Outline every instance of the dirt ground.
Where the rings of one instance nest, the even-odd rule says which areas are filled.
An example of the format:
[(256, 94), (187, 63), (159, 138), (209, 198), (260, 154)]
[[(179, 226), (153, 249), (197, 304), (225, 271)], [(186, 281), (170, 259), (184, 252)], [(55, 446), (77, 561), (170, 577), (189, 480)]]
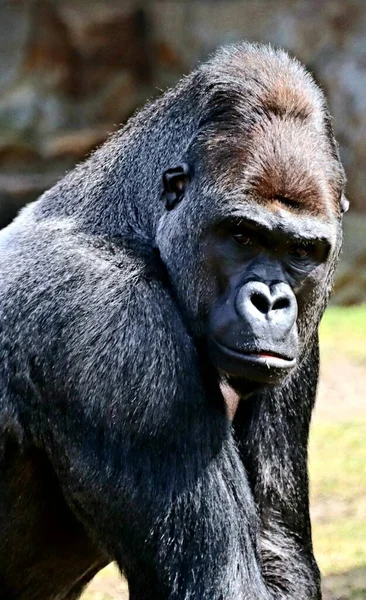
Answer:
[[(365, 386), (366, 378), (366, 366), (350, 360), (345, 356), (337, 354), (330, 361), (329, 356), (322, 366), (317, 404), (314, 416), (314, 423), (334, 421), (342, 422), (366, 420)], [(323, 578), (323, 600), (366, 600), (366, 591), (362, 591), (366, 578), (365, 567), (350, 572), (331, 575)], [(94, 578), (83, 595), (81, 600), (128, 600), (127, 584), (119, 577), (115, 568), (111, 565)], [(329, 505), (317, 503), (312, 507), (313, 519), (321, 518), (323, 513), (329, 510)], [(333, 518), (337, 519), (336, 510)]]
[(317, 401), (314, 416), (314, 420), (333, 421), (344, 421), (366, 419), (366, 404), (365, 400), (366, 396), (365, 390), (366, 380), (366, 366), (353, 361), (342, 355), (339, 354), (332, 357), (332, 360), (322, 361), (321, 366), (321, 374)]

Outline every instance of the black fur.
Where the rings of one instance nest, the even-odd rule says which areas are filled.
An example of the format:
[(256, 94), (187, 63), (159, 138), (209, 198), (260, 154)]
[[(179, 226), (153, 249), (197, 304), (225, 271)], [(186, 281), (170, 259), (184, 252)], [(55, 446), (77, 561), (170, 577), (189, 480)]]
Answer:
[[(220, 386), (221, 375), (206, 356), (205, 336), (213, 282), (207, 275), (201, 240), (234, 195), (241, 145), (265, 119), (293, 119), (303, 124), (313, 116), (309, 126), (319, 157), (317, 166), (337, 199), (343, 176), (326, 123), (328, 113), (321, 93), (300, 65), (282, 52), (245, 44), (224, 50), (131, 120), (126, 127), (21, 214), (0, 236), (0, 583), (1, 600), (72, 600), (100, 567), (114, 559), (128, 578), (131, 600), (319, 600), (319, 573), (312, 552), (308, 504), (306, 455), (309, 423), (318, 378), (317, 327), (331, 288), (332, 276), (341, 241), (339, 207), (329, 198), (325, 217), (334, 244), (320, 276), (299, 299), (301, 354), (296, 370), (280, 385), (259, 391), (243, 399), (231, 425)], [(183, 162), (194, 166), (194, 176), (182, 200), (169, 213), (161, 199), (163, 171)], [(288, 78), (306, 99), (287, 111), (278, 98), (266, 97), (279, 78)], [(228, 381), (245, 397), (241, 381)], [(244, 148), (242, 164), (254, 160)], [(246, 182), (239, 190), (245, 196)]]

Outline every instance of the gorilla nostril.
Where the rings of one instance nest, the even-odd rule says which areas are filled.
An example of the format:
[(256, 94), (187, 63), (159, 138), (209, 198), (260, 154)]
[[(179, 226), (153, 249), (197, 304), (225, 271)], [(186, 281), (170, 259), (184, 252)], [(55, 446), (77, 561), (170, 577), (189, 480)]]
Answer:
[(235, 302), (235, 307), (239, 316), (254, 323), (256, 319), (262, 323), (266, 320), (289, 321), (296, 318), (297, 311), (296, 302), (292, 296), (292, 292), (288, 285), (281, 282), (278, 284), (272, 284), (271, 287), (262, 281), (249, 281), (240, 287), (237, 294)]
[(257, 309), (260, 313), (267, 314), (270, 310), (271, 308), (269, 300), (264, 294), (257, 292), (252, 293), (252, 294), (250, 299), (252, 303)]
[(290, 302), (289, 298), (285, 297), (281, 297), (283, 298), (280, 298), (273, 303), (272, 310), (279, 310), (289, 308), (290, 304)]

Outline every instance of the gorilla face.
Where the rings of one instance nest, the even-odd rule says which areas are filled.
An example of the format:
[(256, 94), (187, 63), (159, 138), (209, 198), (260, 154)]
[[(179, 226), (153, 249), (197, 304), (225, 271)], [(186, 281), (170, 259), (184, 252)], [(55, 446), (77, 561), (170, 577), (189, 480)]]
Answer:
[(270, 209), (246, 204), (242, 216), (230, 217), (214, 227), (207, 240), (205, 258), (210, 266), (212, 275), (216, 281), (216, 296), (209, 310), (207, 337), (209, 350), (212, 360), (219, 370), (232, 377), (245, 379), (267, 385), (280, 383), (296, 366), (300, 351), (298, 320), (301, 319), (303, 307), (312, 296), (318, 280), (324, 278), (328, 258), (332, 251), (333, 238), (332, 229), (327, 223), (310, 215), (293, 215), (277, 201)]
[[(229, 192), (213, 183), (204, 183), (185, 164), (169, 170), (164, 186), (168, 211), (164, 221), (162, 255), (179, 300), (199, 338), (204, 338), (204, 344), (212, 362), (224, 377), (239, 383), (241, 389), (252, 390), (281, 383), (299, 363), (310, 335), (316, 329), (329, 294), (331, 275), (340, 244), (340, 210), (337, 204), (319, 200), (316, 210), (308, 203), (278, 195), (264, 201), (251, 191), (243, 194), (242, 187), (232, 180)], [(187, 223), (184, 202), (172, 210), (184, 197), (187, 203), (200, 201), (202, 206), (201, 218)]]
[(279, 384), (299, 363), (316, 331), (330, 292), (333, 273), (341, 244), (341, 213), (347, 209), (347, 202), (343, 196), (344, 176), (323, 98), (310, 78), (281, 76), (281, 82), (270, 75), (259, 87), (254, 78), (248, 86), (245, 78), (237, 81), (232, 91), (223, 93), (220, 86), (208, 103), (206, 117), (184, 158), (187, 162), (167, 170), (163, 182), (166, 211), (159, 224), (157, 243), (182, 313), (186, 315), (189, 328), (197, 338), (203, 338), (211, 360), (220, 372), (229, 378), (266, 386)]

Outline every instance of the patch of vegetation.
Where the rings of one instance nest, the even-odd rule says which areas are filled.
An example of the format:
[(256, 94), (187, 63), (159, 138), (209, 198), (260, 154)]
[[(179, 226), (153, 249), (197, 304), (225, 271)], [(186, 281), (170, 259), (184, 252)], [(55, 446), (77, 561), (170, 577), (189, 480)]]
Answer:
[(310, 457), (309, 462), (313, 488), (316, 500), (329, 496), (336, 497), (345, 501), (360, 502), (364, 497), (366, 458), (366, 422), (326, 423), (314, 422), (312, 429), (312, 434), (310, 442)]
[[(365, 488), (366, 474), (366, 419), (360, 414), (349, 414), (347, 422), (337, 422), (332, 415), (331, 397), (329, 399), (329, 416), (327, 420), (319, 421), (315, 420), (312, 427), (309, 452), (309, 461), (313, 515), (313, 536), (315, 553), (324, 578), (324, 600), (366, 600), (366, 492)], [(342, 356), (352, 362), (366, 367), (366, 305), (356, 307), (331, 307), (327, 309), (320, 327), (320, 339), (322, 362), (333, 361), (335, 356)], [(364, 402), (364, 398), (358, 398), (360, 405)], [(344, 377), (341, 371), (339, 377)]]
[(314, 423), (310, 443), (309, 462), (312, 497), (312, 505), (314, 506), (313, 521), (314, 546), (319, 565), (324, 574), (341, 572), (366, 565), (366, 499), (365, 495), (366, 435), (366, 423), (323, 423)]

